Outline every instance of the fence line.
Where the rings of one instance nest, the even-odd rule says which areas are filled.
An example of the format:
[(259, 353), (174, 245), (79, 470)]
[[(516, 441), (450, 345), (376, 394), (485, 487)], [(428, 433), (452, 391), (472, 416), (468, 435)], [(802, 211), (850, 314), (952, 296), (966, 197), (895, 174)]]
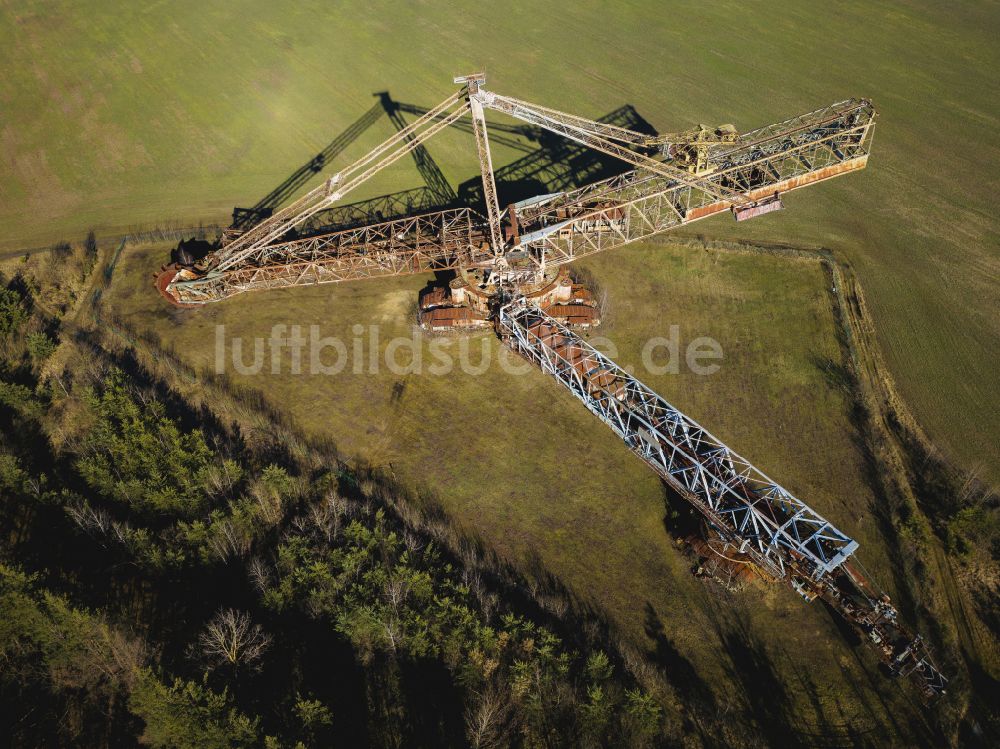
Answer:
[(154, 241), (181, 240), (190, 237), (197, 239), (205, 239), (210, 232), (216, 237), (220, 237), (224, 228), (217, 224), (201, 225), (194, 227), (190, 226), (182, 227), (156, 227), (146, 230), (138, 230), (127, 233), (122, 238), (124, 242), (132, 244)]

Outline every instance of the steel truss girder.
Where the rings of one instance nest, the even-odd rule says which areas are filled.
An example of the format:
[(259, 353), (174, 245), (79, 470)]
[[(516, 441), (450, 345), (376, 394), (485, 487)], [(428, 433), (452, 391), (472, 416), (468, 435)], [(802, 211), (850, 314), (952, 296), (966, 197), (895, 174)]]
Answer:
[(493, 167), (488, 138), (486, 122), (482, 106), (477, 98), (470, 98), (470, 106), (479, 162), (480, 166), (489, 226), (490, 241), (493, 254), (498, 256), (503, 253), (504, 243), (501, 228), (501, 215), (498, 203)]
[(411, 274), (451, 268), (467, 267), (483, 260), (481, 253), (483, 217), (470, 209), (461, 208), (420, 215), (304, 239), (268, 245), (255, 256), (256, 262), (221, 271), (211, 271), (201, 278), (175, 281), (171, 286), (180, 303), (195, 304), (216, 301), (244, 291), (268, 289)]
[(489, 92), (487, 100), (491, 107), (519, 118), (528, 117), (538, 121), (530, 123), (550, 130), (553, 126), (559, 126), (563, 129), (593, 135), (604, 139), (616, 141), (636, 147), (644, 146), (654, 139), (649, 135), (611, 123), (588, 119), (536, 104)]
[(608, 134), (608, 128), (639, 136), (640, 134), (603, 123), (572, 116), (488, 91), (482, 91), (476, 94), (484, 106), (528, 123), (533, 124), (633, 165), (671, 179), (714, 198), (738, 205), (749, 199), (738, 191), (721, 184), (690, 174), (683, 170), (635, 151), (615, 141), (614, 136)]
[(671, 486), (696, 507), (721, 536), (779, 580), (795, 575), (818, 583), (850, 557), (858, 544), (703, 428), (541, 309), (519, 300), (500, 308), (496, 321), (498, 333), (505, 343), (560, 382)]
[[(564, 264), (580, 257), (621, 246), (729, 209), (730, 203), (713, 198), (710, 193), (645, 170), (635, 170), (564, 194), (517, 213), (521, 232), (520, 245), (538, 255), (545, 253), (547, 263)], [(757, 200), (859, 169), (866, 166), (876, 113), (868, 100), (849, 100), (745, 135), (743, 144), (716, 154), (717, 169), (703, 179), (744, 191)]]
[[(535, 147), (525, 143), (523, 139), (536, 143), (540, 142), (542, 133), (541, 129), (519, 125), (508, 125), (494, 122), (490, 127), (491, 132), (490, 136), (491, 140), (513, 150), (531, 153), (535, 151)], [(397, 109), (411, 114), (422, 115), (427, 113), (428, 109), (416, 105), (405, 103), (396, 103)], [(471, 134), (473, 130), (471, 123), (466, 123), (459, 121), (454, 124), (455, 128)]]
[(213, 269), (221, 271), (233, 268), (242, 263), (253, 262), (254, 254), (266, 249), (272, 243), (280, 240), (313, 215), (329, 207), (383, 169), (418, 148), (424, 142), (469, 112), (468, 102), (461, 100), (461, 93), (456, 93), (349, 166), (328, 178), (325, 182), (288, 206), (238, 237), (220, 249), (211, 260)]
[[(468, 227), (479, 243), (487, 239), (495, 257), (504, 243), (482, 108), (484, 102), (503, 112), (505, 106), (516, 106), (523, 119), (542, 118), (541, 127), (565, 134), (570, 140), (637, 163), (653, 165), (567, 193), (519, 211), (520, 239), (516, 249), (527, 249), (537, 264), (562, 264), (594, 252), (617, 247), (718, 212), (735, 203), (727, 195), (759, 199), (772, 190), (787, 190), (864, 166), (875, 112), (868, 101), (848, 101), (746, 134), (741, 145), (722, 151), (718, 171), (697, 177), (628, 150), (609, 139), (632, 142), (648, 136), (614, 124), (592, 121), (496, 95), (481, 89), (481, 76), (469, 77), (466, 101), (457, 93), (400, 130), (394, 136), (291, 205), (225, 244), (203, 262), (204, 277), (184, 281), (181, 273), (166, 290), (180, 301), (211, 301), (244, 290), (355, 279), (450, 267), (454, 254), (450, 244), (431, 251), (421, 231), (417, 249), (379, 235), (383, 228), (401, 225), (394, 221), (300, 240), (288, 240), (289, 231), (328, 211), (341, 197), (382, 168), (418, 148), (425, 141), (472, 110), (489, 219)], [(471, 256), (479, 250), (471, 238), (466, 252)], [(464, 216), (472, 224), (472, 213)]]

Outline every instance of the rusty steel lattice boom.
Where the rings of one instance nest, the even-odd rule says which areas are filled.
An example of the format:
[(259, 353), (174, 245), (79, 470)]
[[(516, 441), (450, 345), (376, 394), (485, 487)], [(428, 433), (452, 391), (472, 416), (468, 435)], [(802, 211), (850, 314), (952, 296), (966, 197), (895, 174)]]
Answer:
[[(594, 253), (624, 245), (733, 208), (730, 202), (717, 199), (708, 191), (643, 170), (636, 170), (562, 194), (517, 211), (520, 233), (519, 246), (547, 256), (547, 263), (563, 264)], [(746, 142), (716, 155), (716, 169), (701, 181), (739, 189), (756, 201), (765, 201), (783, 193), (866, 167), (876, 110), (868, 100), (850, 100), (786, 122), (784, 127), (767, 129), (743, 136)]]
[[(482, 105), (528, 123), (533, 124), (638, 167), (672, 179), (693, 189), (707, 193), (717, 200), (739, 205), (749, 201), (748, 197), (724, 184), (703, 180), (669, 164), (615, 142), (626, 137), (615, 133), (633, 133), (628, 130), (546, 109), (518, 100), (481, 90), (475, 97)], [(642, 136), (644, 142), (649, 140), (648, 136)]]
[[(471, 244), (488, 247), (496, 262), (502, 265), (510, 253), (527, 255), (537, 268), (554, 267), (602, 250), (611, 249), (729, 209), (740, 219), (779, 208), (781, 193), (865, 167), (876, 112), (868, 100), (851, 100), (747, 133), (736, 142), (713, 144), (713, 167), (709, 173), (694, 174), (644, 153), (658, 138), (610, 123), (589, 120), (486, 91), (482, 75), (459, 78), (466, 88), (424, 113), (376, 148), (283, 209), (244, 232), (225, 236), (222, 246), (195, 267), (183, 270), (163, 288), (167, 296), (181, 305), (217, 301), (243, 291), (419, 272), (435, 267), (426, 257), (413, 262), (413, 253), (422, 257), (436, 240), (446, 255), (451, 236), (419, 233), (419, 249), (404, 242), (390, 243), (375, 239), (378, 258), (365, 256), (363, 231), (356, 241), (339, 233), (300, 238), (294, 233), (314, 216), (328, 209), (379, 171), (421, 147), (424, 142), (470, 113), (480, 159), (487, 217), (469, 212)], [(623, 175), (500, 211), (482, 107), (503, 112), (639, 167)], [(447, 211), (423, 214), (423, 226), (449, 225), (453, 218)], [(388, 224), (364, 226), (376, 235)], [(505, 219), (509, 228), (506, 238), (501, 224)], [(314, 253), (336, 246), (337, 252)], [(389, 257), (397, 248), (401, 257)]]
[(238, 237), (221, 249), (213, 259), (214, 269), (224, 271), (245, 263), (258, 263), (266, 258), (273, 248), (269, 246), (316, 213), (334, 204), (380, 171), (416, 149), (424, 142), (469, 112), (469, 102), (462, 100), (461, 94), (455, 94), (351, 165), (328, 178), (324, 183), (293, 203)]
[(481, 85), (485, 80), (485, 75), (479, 74), (470, 76), (456, 77), (454, 83), (466, 83), (469, 93), (469, 103), (477, 149), (489, 225), (490, 244), (494, 255), (498, 256), (503, 253), (504, 245), (501, 226), (501, 215), (497, 197), (495, 179), (487, 132), (485, 116), (479, 94)]
[(171, 286), (181, 304), (197, 304), (216, 300), (238, 292), (391, 276), (467, 267), (485, 259), (479, 254), (481, 217), (469, 208), (462, 208), (422, 215), (269, 246), (264, 262), (257, 265), (242, 264), (230, 269), (214, 270), (190, 279), (176, 278)]
[(501, 307), (495, 322), (502, 340), (560, 382), (678, 492), (694, 505), (729, 543), (753, 559), (777, 580), (797, 576), (818, 581), (844, 563), (859, 545), (699, 425), (541, 309), (518, 301)]
[(863, 633), (878, 650), (893, 675), (911, 677), (929, 700), (944, 692), (948, 682), (929, 659), (923, 639), (904, 629), (886, 596), (876, 600), (867, 593), (869, 586), (848, 561), (858, 544), (695, 422), (549, 314), (521, 298), (500, 307), (494, 321), (498, 336), (512, 349), (559, 382), (624, 441), (625, 445), (696, 509), (727, 545), (772, 577), (787, 582), (808, 601), (820, 596)]

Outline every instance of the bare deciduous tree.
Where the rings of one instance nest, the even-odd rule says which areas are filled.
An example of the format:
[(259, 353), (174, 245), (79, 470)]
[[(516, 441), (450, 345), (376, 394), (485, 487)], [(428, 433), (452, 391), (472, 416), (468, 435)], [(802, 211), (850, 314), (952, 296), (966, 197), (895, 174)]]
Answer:
[(466, 712), (466, 730), (470, 745), (476, 749), (491, 749), (505, 745), (510, 724), (510, 698), (493, 685), (476, 694), (474, 702)]
[(251, 664), (259, 660), (270, 644), (271, 639), (258, 624), (253, 623), (248, 613), (229, 608), (218, 611), (199, 638), (202, 653), (209, 659), (219, 665), (229, 664), (234, 667)]
[(65, 510), (72, 520), (83, 530), (89, 533), (94, 533), (106, 536), (111, 530), (114, 520), (106, 510), (96, 509), (83, 499), (66, 505)]
[(332, 492), (326, 496), (326, 501), (314, 504), (309, 511), (309, 516), (316, 530), (328, 544), (339, 535), (341, 524), (341, 516), (345, 510), (345, 501)]
[(384, 619), (382, 624), (391, 653), (396, 653), (403, 636), (402, 626), (397, 616), (391, 614)]
[(386, 600), (391, 607), (394, 613), (398, 614), (409, 593), (409, 582), (404, 578), (400, 576), (393, 576), (385, 583), (383, 591)]
[(261, 517), (270, 525), (276, 525), (280, 522), (283, 510), (283, 501), (281, 495), (277, 492), (271, 491), (257, 483), (253, 486), (250, 492), (259, 505)]
[(221, 465), (213, 465), (208, 468), (205, 479), (205, 485), (208, 492), (213, 496), (230, 496), (243, 476), (243, 472), (238, 464), (231, 460), (224, 460)]
[(211, 549), (221, 561), (226, 562), (233, 557), (244, 557), (249, 553), (252, 541), (248, 535), (230, 519), (225, 519), (213, 524), (213, 533), (208, 542)]
[(113, 521), (110, 528), (111, 535), (117, 542), (124, 545), (128, 545), (130, 540), (130, 534), (132, 530), (131, 525), (126, 522)]
[(415, 553), (421, 550), (424, 545), (419, 537), (408, 529), (403, 531), (403, 538), (404, 544), (408, 551)]
[(248, 563), (248, 575), (251, 582), (258, 593), (262, 594), (270, 587), (271, 581), (271, 571), (267, 564), (259, 557), (255, 557)]

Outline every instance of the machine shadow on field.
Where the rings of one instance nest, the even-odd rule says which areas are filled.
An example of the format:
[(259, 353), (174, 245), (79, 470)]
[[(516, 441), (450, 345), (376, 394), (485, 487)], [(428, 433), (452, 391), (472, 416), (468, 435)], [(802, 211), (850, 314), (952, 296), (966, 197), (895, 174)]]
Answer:
[[(500, 207), (542, 194), (574, 189), (588, 183), (621, 174), (631, 168), (628, 164), (537, 127), (528, 125), (498, 123), (490, 121), (490, 144), (523, 152), (524, 156), (494, 171)], [(481, 177), (477, 175), (452, 188), (426, 146), (421, 144), (410, 154), (425, 185), (327, 209), (317, 214), (298, 230), (302, 236), (352, 228), (364, 224), (388, 221), (420, 213), (465, 207), (479, 209), (484, 205)], [(428, 108), (393, 100), (387, 90), (373, 94), (379, 100), (319, 152), (299, 167), (277, 186), (250, 208), (234, 208), (231, 229), (246, 230), (268, 217), (285, 204), (309, 181), (328, 169), (331, 163), (384, 115), (399, 132), (409, 125), (406, 115), (416, 118), (427, 114)], [(657, 132), (629, 103), (601, 116), (598, 121), (653, 135)], [(450, 124), (451, 128), (468, 134), (474, 152), (472, 121), (463, 119)]]
[[(792, 657), (782, 647), (773, 653), (751, 626), (741, 598), (727, 591), (719, 581), (704, 578), (714, 600), (725, 601), (722, 607), (710, 606), (704, 609), (725, 655), (730, 676), (739, 689), (734, 696), (748, 719), (752, 719), (771, 745), (781, 745), (788, 737), (789, 726), (796, 723), (787, 677), (789, 670), (794, 674), (797, 693), (805, 696), (813, 708), (815, 722), (800, 725), (794, 737), (800, 744), (845, 747), (871, 746), (871, 731), (887, 719), (899, 735), (911, 736), (915, 742), (934, 734), (927, 722), (906, 726), (895, 720), (893, 706), (882, 697), (876, 685), (888, 676), (884, 669), (866, 662), (861, 650), (863, 643), (857, 632), (844, 621), (824, 599), (820, 601), (852, 656), (853, 663), (864, 676), (845, 666), (841, 666), (850, 695), (861, 705), (866, 721), (842, 715), (840, 721), (829, 715), (828, 694), (817, 685), (805, 659)], [(727, 713), (737, 703), (721, 704), (710, 685), (670, 639), (660, 616), (648, 600), (645, 609), (645, 632), (652, 646), (651, 660), (663, 668), (671, 685), (686, 695), (688, 708), (688, 728), (701, 736), (706, 746), (723, 745), (714, 733), (719, 716)], [(663, 528), (669, 538), (677, 543), (693, 538), (709, 538), (711, 533), (698, 513), (666, 482), (661, 482), (664, 504)], [(692, 574), (700, 563), (692, 560)]]

